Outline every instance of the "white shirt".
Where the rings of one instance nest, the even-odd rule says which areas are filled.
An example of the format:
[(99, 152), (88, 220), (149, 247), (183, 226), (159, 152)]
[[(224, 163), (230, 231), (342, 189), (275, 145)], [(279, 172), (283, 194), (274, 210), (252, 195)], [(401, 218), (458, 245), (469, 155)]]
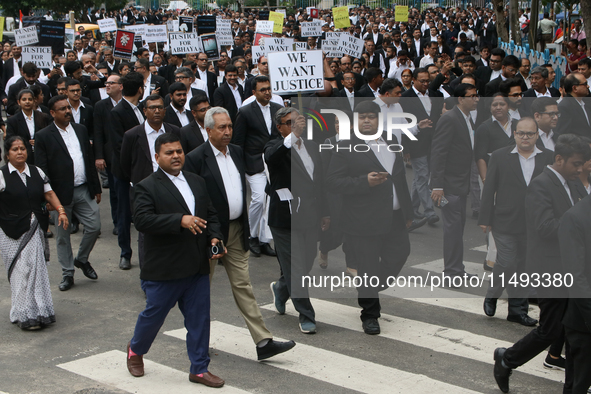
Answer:
[(206, 84), (207, 87), (207, 70), (203, 71), (201, 71), (198, 67), (197, 69), (200, 78), (198, 78)]
[(377, 89), (375, 90), (368, 84), (369, 89), (370, 89), (373, 94), (375, 98), (379, 98), (379, 93)]
[(80, 115), (81, 108), (85, 107), (83, 102), (82, 101), (82, 100), (79, 101), (79, 105), (77, 109), (74, 108), (74, 107), (68, 99), (68, 102), (72, 108), (71, 110), (72, 112), (74, 122), (78, 124), (80, 123)]
[(81, 60), (81, 56), (82, 57), (84, 53), (84, 49), (80, 51), (76, 51), (75, 49), (77, 56), (78, 60)]
[(239, 86), (237, 83), (234, 88), (229, 83), (228, 85), (234, 97), (236, 104), (237, 108), (240, 108), (242, 105), (242, 99), (240, 95)]
[(581, 107), (586, 118), (588, 124), (590, 124), (589, 119), (587, 113), (585, 109), (585, 104), (583, 100), (581, 99), (577, 99), (576, 101), (578, 102)]
[(352, 111), (354, 109), (355, 99), (354, 95), (355, 91), (350, 91), (346, 88), (342, 88), (345, 92), (350, 105)]
[(180, 111), (171, 104), (171, 106), (183, 127), (189, 124), (190, 122), (187, 115), (187, 110), (184, 106), (182, 109), (182, 112)]
[(400, 81), (401, 79), (401, 75), (404, 70), (409, 69), (413, 72), (415, 68), (413, 62), (409, 62), (410, 66), (407, 64), (391, 67), (389, 72), (388, 74), (388, 78), (394, 78)]
[(155, 142), (157, 138), (165, 133), (164, 125), (162, 125), (159, 130), (156, 130), (151, 127), (147, 121), (144, 122), (146, 136), (147, 136), (149, 151), (150, 149), (150, 155), (154, 173), (158, 168), (158, 164), (155, 158)]
[(536, 95), (536, 97), (552, 97), (550, 92), (548, 88), (547, 87), (545, 93), (540, 93), (536, 90), (534, 88), (534, 91)]
[(511, 153), (515, 153), (518, 154), (519, 159), (522, 171), (526, 184), (529, 185), (535, 169), (535, 156), (543, 152), (534, 145), (534, 150), (527, 159), (519, 153), (517, 147), (514, 148)]
[[(205, 92), (209, 99), (209, 94), (208, 90), (207, 83), (201, 80), (196, 78), (194, 82), (191, 84), (191, 88), (193, 88), (201, 90)], [(188, 99), (187, 102), (189, 101)]]
[(471, 124), (471, 116), (470, 114), (466, 115), (460, 109), (460, 112), (464, 118), (469, 131), (472, 149), (474, 148), (474, 131)]
[(175, 186), (182, 196), (190, 211), (193, 216), (195, 215), (195, 198), (192, 191), (185, 178), (182, 171), (176, 176), (170, 174), (163, 170), (163, 171), (168, 177), (172, 182), (174, 186)]
[(538, 129), (538, 132), (541, 140), (545, 148), (550, 150), (553, 151), (555, 150), (555, 143), (552, 138), (554, 134), (551, 130), (549, 134), (546, 133), (540, 129)]
[(497, 78), (502, 74), (502, 70), (495, 71), (493, 70), (490, 77), (489, 82)]
[(524, 80), (527, 87), (529, 90), (531, 87), (531, 74), (526, 77), (528, 78), (523, 77), (523, 76), (522, 74), (523, 80)]
[[(404, 112), (400, 104), (398, 103), (391, 104), (389, 105), (383, 101), (381, 97), (378, 98), (373, 101), (380, 106), (382, 112), (383, 118), (383, 131), (387, 131), (388, 119), (389, 114), (398, 113)], [(397, 138), (398, 143), (401, 143), (402, 131), (401, 129), (396, 128), (392, 130), (392, 134)], [(419, 131), (417, 126), (408, 129), (414, 134), (412, 135), (417, 135)], [(394, 123), (403, 122), (408, 122), (407, 118), (395, 118)]]
[(231, 156), (230, 148), (226, 148), (226, 154), (224, 154), (216, 148), (209, 142), (217, 162), (222, 178), (229, 208), (229, 220), (234, 220), (239, 218), (243, 212), (243, 192), (240, 174)]
[(31, 115), (29, 118), (23, 111), (23, 115), (25, 119), (29, 131), (30, 137), (30, 139), (33, 140), (34, 138), (35, 131), (34, 118), (34, 113), (31, 113)]
[(492, 118), (493, 123), (497, 123), (509, 138), (511, 137), (512, 133), (511, 126), (512, 122), (511, 121), (511, 117), (509, 117), (507, 123), (504, 125), (499, 122), (493, 115)]
[(132, 103), (128, 100), (123, 97), (124, 100), (130, 105), (133, 110), (135, 114), (139, 124), (141, 124), (144, 122), (144, 118), (143, 115), (137, 106)]
[(419, 40), (413, 39), (413, 44), (414, 44), (417, 56), (421, 55), (420, 54), (421, 44), (422, 46), (422, 41), (420, 38)]
[(425, 55), (421, 60), (419, 66), (421, 68), (423, 68), (429, 65), (434, 63), (433, 60), (433, 58), (429, 55)]
[[(25, 163), (25, 168), (22, 173), (19, 173), (17, 169), (8, 162), (8, 167), (9, 173), (16, 171), (19, 175), (26, 187), (27, 183), (27, 177), (31, 178), (30, 169), (27, 163)], [(52, 190), (52, 188), (49, 182), (49, 179), (43, 171), (38, 167), (36, 167), (37, 170), (44, 183), (44, 194)], [(3, 192), (6, 188), (6, 182), (4, 177), (4, 173), (0, 170), (0, 192)]]
[(98, 90), (100, 94), (100, 99), (102, 100), (107, 98), (108, 97), (109, 97), (106, 91), (106, 87), (104, 88), (98, 88)]
[(430, 98), (428, 94), (428, 89), (424, 94), (420, 93), (414, 86), (412, 88), (417, 96), (418, 96), (425, 110), (430, 117), (432, 105)]
[(571, 205), (574, 205), (574, 202), (571, 193), (570, 189), (567, 182), (565, 178), (549, 165), (547, 167), (552, 171), (553, 171), (555, 175), (556, 175), (563, 186), (564, 187), (571, 202)]
[(66, 146), (72, 160), (74, 172), (74, 188), (87, 182), (86, 181), (85, 165), (80, 142), (72, 125), (69, 123), (65, 130), (62, 129), (54, 122)]
[(144, 93), (142, 99), (143, 100), (144, 100), (150, 95), (151, 91), (150, 84), (151, 86), (151, 79), (152, 75), (153, 74), (149, 73), (148, 78), (145, 80), (144, 85)]
[(518, 109), (512, 110), (514, 109), (509, 109), (509, 111), (508, 112), (511, 118), (514, 119), (518, 120), (521, 119), (521, 116)]
[(267, 128), (268, 133), (271, 134), (272, 119), (271, 118), (270, 103), (265, 106), (261, 105), (261, 103), (257, 101), (257, 103), (262, 112)]
[(488, 60), (481, 58), (480, 59), (485, 67), (489, 66), (488, 65)]
[(475, 38), (474, 33), (472, 30), (468, 29), (466, 31), (462, 30), (460, 32), (458, 35), (458, 36), (463, 33), (465, 34), (467, 39), (470, 41), (474, 41)]
[(196, 121), (196, 123), (198, 126), (201, 133), (203, 137), (204, 141), (208, 141), (208, 135), (206, 129), (203, 127)]
[[(396, 157), (396, 153), (388, 151), (388, 145), (381, 137), (375, 140), (366, 141), (367, 145), (371, 148), (373, 152), (386, 171), (391, 175), (395, 163)], [(393, 210), (397, 210), (400, 209), (400, 204), (397, 195), (396, 189), (394, 183), (392, 183), (393, 193)]]

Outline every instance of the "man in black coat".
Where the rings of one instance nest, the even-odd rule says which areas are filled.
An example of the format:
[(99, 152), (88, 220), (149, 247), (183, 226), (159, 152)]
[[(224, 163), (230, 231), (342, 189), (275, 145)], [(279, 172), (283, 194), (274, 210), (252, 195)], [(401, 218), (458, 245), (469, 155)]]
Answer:
[(138, 58), (135, 63), (135, 70), (143, 76), (144, 82), (144, 95), (142, 98), (142, 100), (146, 98), (152, 94), (158, 94), (164, 98), (168, 94), (169, 90), (169, 85), (168, 81), (164, 78), (157, 75), (153, 75), (150, 71), (149, 61), (144, 58)]
[(81, 89), (80, 82), (75, 79), (70, 79), (66, 84), (66, 94), (68, 97), (68, 101), (71, 107), (72, 115), (72, 122), (83, 125), (86, 127), (90, 140), (94, 141), (94, 121), (93, 117), (94, 109), (91, 105), (84, 103), (81, 99)]
[(71, 123), (72, 115), (66, 95), (59, 95), (52, 98), (49, 103), (50, 110), (54, 123), (40, 131), (35, 138), (35, 163), (40, 168), (50, 177), (54, 191), (63, 205), (67, 216), (71, 218), (74, 213), (84, 226), (84, 230), (76, 259), (73, 257), (69, 230), (56, 226), (56, 236), (58, 259), (62, 268), (63, 279), (59, 286), (61, 292), (70, 289), (73, 285), (74, 267), (80, 268), (86, 277), (96, 280), (98, 276), (88, 261), (89, 256), (100, 233), (100, 213), (98, 205), (101, 200), (101, 187), (95, 165), (94, 156), (88, 135), (85, 126)]
[(226, 81), (217, 89), (215, 91), (213, 98), (213, 105), (225, 108), (228, 110), (231, 119), (234, 124), (238, 111), (242, 104), (244, 96), (244, 91), (241, 85), (237, 82), (238, 78), (238, 73), (236, 67), (233, 65), (226, 66), (224, 77)]
[(123, 97), (119, 103), (111, 110), (110, 132), (109, 136), (112, 148), (112, 164), (111, 168), (114, 179), (114, 186), (116, 190), (118, 200), (117, 213), (118, 239), (118, 244), (121, 249), (121, 259), (131, 260), (132, 254), (130, 234), (131, 220), (130, 187), (130, 180), (125, 174), (122, 168), (120, 159), (123, 139), (125, 132), (139, 125), (144, 123), (144, 116), (141, 110), (138, 106), (144, 92), (143, 76), (135, 72), (131, 72), (120, 79), (123, 89)]
[[(388, 277), (398, 275), (410, 253), (410, 244), (407, 229), (413, 218), (413, 210), (406, 180), (402, 154), (390, 151), (389, 146), (399, 144), (394, 135), (392, 141), (385, 141), (382, 136), (373, 137), (378, 129), (380, 108), (375, 102), (365, 101), (355, 106), (355, 112), (359, 114), (359, 131), (369, 140), (362, 140), (357, 137), (345, 138), (342, 126), (339, 133), (341, 140), (338, 145), (340, 149), (334, 153), (327, 174), (326, 186), (328, 190), (341, 195), (343, 200), (341, 224), (345, 237), (344, 241), (360, 276), (377, 276), (381, 285), (385, 284)], [(358, 286), (358, 303), (362, 307), (361, 318), (365, 334), (374, 335), (381, 333), (378, 321), (380, 314), (379, 292), (386, 287)], [(369, 145), (370, 149), (352, 149), (361, 145)]]
[[(249, 273), (249, 227), (246, 206), (246, 184), (242, 151), (238, 146), (230, 144), (232, 132), (232, 123), (227, 110), (220, 107), (215, 107), (206, 114), (208, 142), (187, 155), (185, 171), (193, 172), (203, 177), (213, 204), (217, 212), (228, 253), (220, 259), (227, 272), (236, 304), (244, 319), (257, 348), (258, 360), (266, 359), (291, 349), (296, 344), (292, 341), (284, 342), (274, 341), (271, 333), (266, 327), (252, 289)], [(212, 279), (217, 262), (211, 260), (210, 265), (210, 281)]]
[[(492, 97), (496, 93), (500, 91), (500, 86), (501, 82), (514, 77), (519, 70), (520, 63), (516, 56), (511, 55), (507, 55), (503, 60), (501, 64), (501, 75), (489, 82), (485, 86), (485, 97)], [(528, 89), (524, 81), (520, 79), (522, 83), (522, 90), (524, 91)]]
[(591, 137), (591, 106), (587, 99), (588, 91), (587, 82), (582, 73), (571, 73), (565, 78), (564, 87), (567, 96), (559, 103), (558, 108), (560, 115), (557, 127), (558, 134), (573, 133), (582, 136)]
[(515, 273), (520, 274), (525, 272), (526, 238), (525, 198), (527, 187), (553, 160), (553, 152), (535, 147), (538, 136), (536, 124), (532, 118), (522, 118), (517, 124), (514, 134), (516, 146), (510, 146), (494, 151), (490, 157), (486, 174), (478, 223), (485, 232), (492, 231), (497, 251), (497, 257), (493, 272), (494, 278), (491, 283), (484, 301), (484, 312), (489, 316), (494, 316), (498, 299), (506, 287), (509, 298), (509, 311), (507, 319), (527, 326), (536, 324), (537, 320), (533, 319), (527, 315), (529, 306), (527, 295), (520, 294), (517, 288), (502, 282), (501, 274), (510, 279)]
[[(189, 381), (213, 387), (223, 387), (224, 380), (210, 373), (208, 367), (210, 361), (209, 354), (210, 298), (208, 249), (222, 241), (223, 237), (215, 209), (210, 200), (204, 180), (195, 174), (181, 171), (185, 160), (178, 135), (166, 133), (156, 139), (155, 150), (158, 170), (135, 186), (136, 194), (134, 205), (134, 225), (146, 238), (146, 261), (140, 275), (142, 287), (146, 295), (146, 309), (139, 314), (133, 337), (127, 347), (127, 368), (131, 375), (139, 377), (144, 375), (143, 355), (147, 353), (170, 310), (178, 303), (188, 332), (187, 339), (188, 356), (191, 362)], [(214, 259), (222, 257), (225, 251), (210, 257)]]
[(458, 104), (451, 110), (442, 115), (437, 124), (435, 133), (432, 141), (431, 156), (431, 176), (432, 198), (435, 203), (441, 206), (443, 217), (444, 245), (443, 249), (444, 259), (444, 275), (451, 278), (447, 285), (459, 286), (459, 282), (452, 279), (466, 277), (463, 261), (463, 235), (466, 216), (466, 206), (467, 196), (470, 191), (470, 174), (474, 161), (473, 152), (475, 127), (471, 117), (470, 112), (478, 107), (478, 98), (476, 86), (468, 84), (460, 84), (455, 90), (454, 94), (458, 99)]
[(567, 368), (573, 373), (573, 380), (572, 393), (585, 393), (591, 385), (591, 364), (589, 356), (591, 352), (591, 249), (591, 223), (588, 219), (591, 215), (591, 197), (587, 196), (562, 216), (558, 233), (564, 273), (572, 275), (574, 285), (568, 289), (570, 299), (562, 322), (565, 327), (566, 339), (571, 345), (570, 354), (567, 358)]
[[(561, 96), (559, 90), (553, 87), (547, 87), (547, 81), (549, 76), (548, 69), (542, 66), (538, 66), (531, 70), (530, 74), (530, 78), (532, 87), (524, 91), (523, 98), (530, 98), (530, 100), (523, 100), (527, 103), (531, 103), (531, 98), (542, 97), (555, 97), (557, 98)], [(525, 80), (523, 83), (525, 84)]]
[(24, 89), (33, 84), (37, 85), (43, 90), (44, 100), (43, 104), (47, 106), (47, 104), (50, 98), (50, 90), (48, 86), (38, 81), (40, 71), (34, 63), (28, 62), (23, 65), (22, 72), (23, 76), (16, 81), (8, 90), (6, 109), (8, 115), (13, 115), (18, 112), (19, 108), (17, 97), (19, 92)]
[[(564, 274), (561, 263), (564, 259), (560, 253), (558, 232), (561, 216), (581, 199), (569, 183), (578, 178), (584, 164), (591, 156), (590, 146), (574, 134), (566, 134), (559, 137), (554, 154), (554, 163), (544, 169), (540, 175), (531, 181), (525, 197), (525, 209), (527, 240), (526, 271), (531, 278), (548, 276), (555, 278), (555, 274)], [(565, 286), (554, 282), (550, 285), (536, 287), (540, 311), (540, 319), (539, 326), (509, 348), (497, 348), (494, 353), (495, 364), (494, 375), (500, 389), (506, 393), (509, 389), (509, 377), (512, 370), (526, 363), (550, 346), (550, 350), (544, 362), (546, 367), (565, 366), (565, 361), (561, 357), (563, 342), (563, 329), (562, 321), (568, 302), (568, 292)], [(564, 389), (567, 393), (572, 386), (572, 375), (569, 370), (565, 377)], [(566, 341), (566, 353), (569, 358), (570, 347)]]
[(203, 53), (199, 53), (197, 57), (197, 69), (195, 73), (196, 78), (198, 78), (207, 83), (208, 91), (208, 97), (213, 98), (215, 90), (218, 88), (217, 76), (214, 73), (207, 70), (208, 64), (208, 58), (207, 54)]
[(205, 93), (202, 94), (192, 97), (189, 103), (194, 120), (187, 125), (181, 128), (181, 143), (184, 150), (187, 154), (205, 142), (208, 138), (204, 123), (205, 116), (208, 110), (212, 108)]
[(186, 126), (193, 120), (193, 116), (190, 110), (188, 110), (186, 105), (187, 99), (187, 89), (186, 85), (180, 82), (176, 82), (169, 86), (169, 96), (171, 100), (169, 105), (167, 106), (164, 118), (164, 122), (171, 124), (179, 128)]
[(265, 211), (265, 190), (267, 179), (264, 172), (263, 153), (266, 143), (272, 139), (279, 138), (279, 134), (275, 122), (275, 113), (282, 107), (270, 101), (272, 96), (269, 77), (263, 76), (258, 76), (253, 79), (252, 88), (256, 99), (251, 103), (240, 108), (235, 124), (232, 142), (243, 149), (244, 155), (246, 177), (252, 192), (252, 198), (249, 208), (250, 230), (251, 235), (250, 248), (253, 255), (258, 257), (261, 253), (275, 257), (275, 253), (268, 243), (269, 239), (262, 225), (267, 222)]

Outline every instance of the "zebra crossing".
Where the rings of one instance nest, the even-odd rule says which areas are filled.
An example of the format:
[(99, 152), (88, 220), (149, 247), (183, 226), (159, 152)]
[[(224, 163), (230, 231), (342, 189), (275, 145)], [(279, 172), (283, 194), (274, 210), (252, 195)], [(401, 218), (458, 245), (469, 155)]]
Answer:
[[(337, 392), (388, 393), (493, 393), (498, 391), (492, 375), (492, 351), (499, 346), (511, 346), (511, 342), (461, 329), (448, 327), (386, 313), (380, 318), (381, 334), (376, 337), (368, 337), (363, 333), (359, 319), (359, 308), (347, 305), (337, 300), (312, 299), (319, 328), (318, 335), (296, 337), (297, 346), (291, 351), (261, 363), (257, 362), (254, 344), (246, 328), (214, 319), (211, 324), (210, 353), (221, 354), (233, 363), (248, 369), (254, 365), (261, 378), (267, 376), (279, 376), (286, 372), (297, 376), (312, 387), (323, 384)], [(125, 353), (119, 350), (113, 350), (57, 365), (61, 369), (103, 385), (131, 393), (206, 393), (213, 389), (188, 382), (187, 372), (150, 360), (150, 353), (145, 358), (146, 375), (138, 379), (128, 374), (125, 363)], [(445, 359), (449, 354), (470, 364), (479, 365), (489, 374), (484, 390), (482, 383), (474, 387), (454, 384), (453, 379), (430, 376), (430, 367), (426, 366), (413, 371), (393, 363), (385, 353), (377, 360), (367, 356), (366, 350), (378, 352), (401, 346), (427, 351), (436, 359)], [(405, 300), (422, 308), (434, 308), (451, 313), (459, 311), (461, 302), (463, 313), (476, 314), (476, 303), (482, 304), (482, 298), (471, 297), (461, 298), (464, 294), (453, 290), (442, 289), (448, 297)], [(542, 368), (544, 353), (519, 369), (518, 375), (534, 378), (539, 387), (548, 387), (547, 391), (539, 390), (535, 392), (556, 392), (564, 378), (563, 372)], [(322, 340), (322, 335), (334, 335), (333, 328), (359, 337), (359, 347), (368, 349), (353, 355), (344, 348), (327, 349)], [(272, 392), (244, 386), (219, 370), (220, 364), (212, 361), (216, 373), (226, 379), (226, 386), (219, 391), (226, 393), (261, 393)], [(261, 304), (266, 316), (289, 320), (290, 324), (295, 324), (298, 314), (289, 301), (284, 316), (273, 315), (274, 307), (272, 303)], [(185, 341), (186, 329), (180, 328), (162, 332), (164, 336), (179, 341)], [(295, 390), (299, 392), (321, 392), (312, 390)], [(362, 346), (366, 341), (375, 342), (369, 346)], [(276, 340), (283, 340), (280, 335), (276, 335)], [(389, 302), (385, 296), (383, 305)], [(528, 390), (514, 392), (534, 392)]]

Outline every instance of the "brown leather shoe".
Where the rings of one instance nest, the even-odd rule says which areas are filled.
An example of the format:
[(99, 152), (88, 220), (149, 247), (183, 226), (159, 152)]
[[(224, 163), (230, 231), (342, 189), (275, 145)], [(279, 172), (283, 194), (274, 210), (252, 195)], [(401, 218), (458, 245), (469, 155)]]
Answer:
[(225, 384), (224, 380), (214, 375), (209, 372), (205, 372), (207, 373), (197, 374), (198, 375), (192, 374), (189, 375), (189, 380), (194, 383), (200, 383), (210, 387), (219, 388)]
[(144, 370), (143, 355), (138, 355), (129, 357), (130, 347), (130, 343), (128, 343), (127, 348), (127, 352), (126, 356), (127, 360), (127, 366), (128, 370), (132, 376), (136, 377), (140, 377), (144, 375)]

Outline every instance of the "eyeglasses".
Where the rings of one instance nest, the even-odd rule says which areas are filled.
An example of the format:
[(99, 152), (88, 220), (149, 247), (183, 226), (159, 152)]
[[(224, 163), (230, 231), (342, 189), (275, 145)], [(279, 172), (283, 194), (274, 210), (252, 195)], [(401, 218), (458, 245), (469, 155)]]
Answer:
[(588, 86), (588, 83), (586, 82), (581, 83), (573, 84), (573, 86)]
[(261, 62), (260, 64), (265, 66), (269, 63), (266, 62)]
[(523, 132), (519, 131), (518, 133), (516, 130), (515, 135), (518, 137), (522, 139), (526, 138), (529, 139), (533, 138), (537, 133), (538, 132)]
[(120, 84), (120, 82), (107, 81), (106, 83), (105, 81), (105, 85), (107, 85)]
[(147, 106), (146, 108), (151, 111), (162, 110), (164, 110), (164, 106), (162, 105), (155, 105), (151, 106)]
[(539, 114), (545, 114), (550, 116), (551, 117), (555, 117), (559, 118), (561, 116), (560, 112), (542, 112)]
[(353, 77), (346, 77), (342, 79), (345, 81), (353, 81), (356, 79)]
[(285, 125), (289, 127), (291, 127), (292, 123), (292, 120), (288, 120), (288, 121), (280, 123), (278, 124), (281, 125)]
[(514, 94), (509, 94), (508, 97), (515, 97), (513, 98), (519, 97), (523, 97), (523, 93), (512, 93)]

